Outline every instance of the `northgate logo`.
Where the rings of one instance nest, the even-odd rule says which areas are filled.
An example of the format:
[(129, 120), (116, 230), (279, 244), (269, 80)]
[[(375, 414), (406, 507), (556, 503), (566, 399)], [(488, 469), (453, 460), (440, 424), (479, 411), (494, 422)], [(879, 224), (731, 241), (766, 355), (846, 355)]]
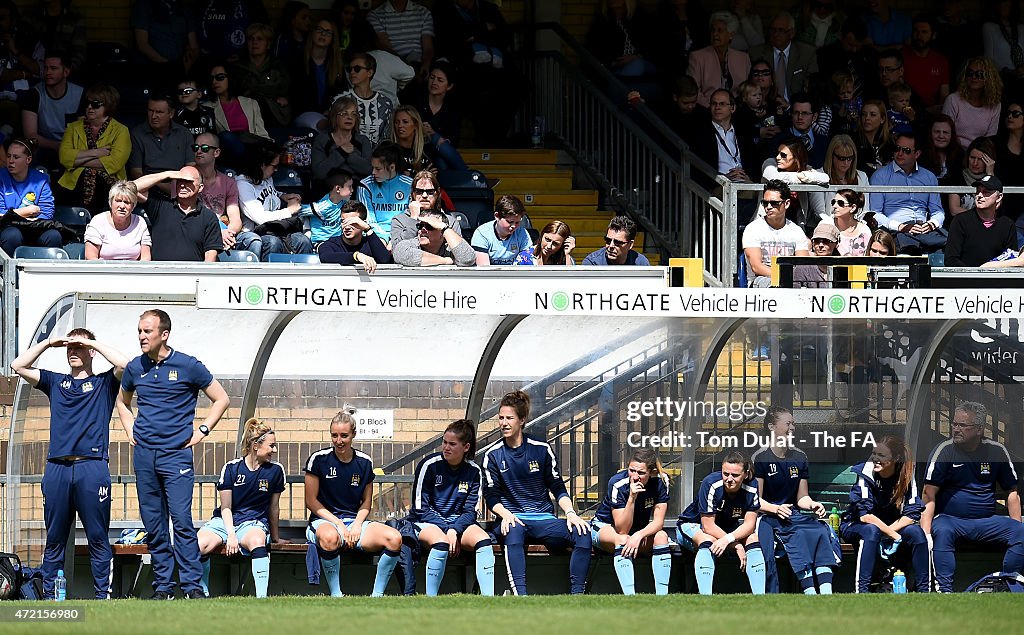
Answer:
[(228, 286), (228, 303), (238, 305), (247, 304), (251, 306), (274, 306), (293, 305), (367, 307), (367, 289), (327, 289), (320, 287), (309, 288), (303, 287), (287, 287), (250, 285), (246, 287), (239, 285)]

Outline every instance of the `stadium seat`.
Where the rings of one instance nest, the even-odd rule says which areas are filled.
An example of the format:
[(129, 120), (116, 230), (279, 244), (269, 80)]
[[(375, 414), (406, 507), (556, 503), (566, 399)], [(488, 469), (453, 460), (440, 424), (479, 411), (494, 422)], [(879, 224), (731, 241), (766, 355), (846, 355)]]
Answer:
[(20, 246), (15, 249), (14, 256), (15, 259), (61, 260), (69, 260), (69, 254), (62, 248), (26, 246)]
[(227, 176), (234, 179), (237, 175), (237, 171), (230, 167), (221, 166), (217, 166), (217, 170)]
[(450, 213), (458, 222), (460, 226), (461, 234), (463, 238), (468, 239), (471, 237), (474, 227), (471, 223), (468, 216), (464, 213), (460, 211), (454, 211)]
[(304, 194), (305, 186), (299, 173), (295, 168), (287, 167), (281, 167), (275, 173), (273, 179), (275, 187), (280, 191), (293, 193)]
[(63, 248), (71, 260), (85, 260), (85, 243), (70, 243), (63, 246)]
[(475, 189), (491, 189), (486, 177), (483, 173), (477, 170), (445, 170), (438, 173), (438, 181), (442, 188), (446, 190)]
[(296, 254), (274, 253), (269, 255), (268, 262), (275, 263), (295, 263), (320, 264), (320, 260), (317, 254)]
[(260, 262), (255, 254), (247, 250), (236, 249), (238, 250), (229, 250), (218, 253), (217, 261), (221, 262)]
[(538, 230), (532, 227), (525, 227), (526, 230), (531, 239), (531, 241), (535, 246), (539, 242), (540, 234)]
[(83, 240), (85, 230), (92, 217), (89, 211), (85, 207), (65, 206), (55, 206), (53, 219), (74, 231), (77, 236), (79, 241)]

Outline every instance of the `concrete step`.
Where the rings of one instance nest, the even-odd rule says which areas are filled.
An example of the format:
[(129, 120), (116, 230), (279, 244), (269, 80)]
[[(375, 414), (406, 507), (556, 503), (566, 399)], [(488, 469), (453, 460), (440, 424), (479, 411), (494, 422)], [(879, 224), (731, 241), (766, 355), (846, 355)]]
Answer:
[(497, 149), (475, 148), (465, 148), (458, 150), (466, 163), (472, 166), (501, 164), (502, 165), (549, 165), (554, 166), (558, 160), (558, 150), (530, 149)]
[(507, 174), (500, 177), (495, 177), (486, 172), (488, 179), (492, 180), (496, 178), (500, 179), (495, 189), (496, 198), (507, 193), (515, 193), (519, 191), (537, 193), (548, 192), (555, 193), (572, 190), (572, 174), (547, 176), (535, 175), (515, 175)]
[(519, 189), (511, 189), (507, 190), (499, 186), (495, 191), (496, 198), (505, 194), (511, 194), (517, 196), (528, 207), (534, 206), (543, 207), (575, 207), (587, 209), (591, 212), (597, 207), (598, 193), (592, 190), (573, 190), (569, 189), (552, 192), (538, 192)]
[(568, 168), (557, 168), (545, 166), (515, 165), (507, 165), (482, 163), (481, 165), (487, 168), (486, 175), (490, 180), (507, 178), (530, 177), (539, 177), (543, 178), (558, 177), (572, 177), (573, 171)]

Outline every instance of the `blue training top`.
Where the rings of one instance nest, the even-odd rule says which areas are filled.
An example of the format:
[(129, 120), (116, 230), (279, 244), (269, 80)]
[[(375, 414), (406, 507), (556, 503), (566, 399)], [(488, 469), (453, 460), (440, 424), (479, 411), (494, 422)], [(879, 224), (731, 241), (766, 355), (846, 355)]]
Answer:
[(727, 532), (737, 529), (742, 523), (747, 512), (760, 510), (760, 501), (756, 487), (748, 483), (744, 483), (736, 494), (728, 495), (725, 489), (722, 473), (718, 471), (709, 475), (703, 479), (697, 497), (679, 516), (679, 523), (700, 523), (703, 515), (714, 514), (717, 526)]
[[(374, 480), (373, 464), (371, 458), (361, 451), (353, 450), (354, 456), (347, 464), (338, 459), (333, 448), (326, 448), (313, 453), (309, 458), (304, 471), (319, 478), (318, 499), (326, 509), (340, 519), (351, 520), (355, 518), (361, 504), (364, 491)], [(311, 512), (309, 519), (310, 524), (320, 517)]]
[(503, 439), (491, 445), (485, 452), (483, 466), (485, 481), (484, 493), (487, 506), (492, 509), (499, 502), (512, 514), (541, 515), (554, 516), (554, 506), (551, 499), (551, 494), (558, 500), (569, 495), (558, 472), (554, 453), (548, 443), (534, 439), (524, 434), (522, 444), (516, 448), (510, 448)]
[(532, 251), (533, 247), (531, 239), (526, 229), (520, 225), (504, 241), (496, 236), (496, 220), (478, 227), (473, 234), (471, 245), (475, 251), (488, 254), (491, 265), (513, 265), (519, 253)]
[(773, 453), (771, 447), (764, 447), (753, 454), (751, 459), (754, 477), (764, 479), (764, 485), (761, 494), (761, 499), (776, 505), (790, 504), (796, 506), (800, 481), (809, 478), (808, 458), (804, 452), (795, 448), (789, 448), (784, 458), (780, 458)]
[(193, 435), (193, 426), (199, 391), (209, 386), (215, 380), (209, 370), (196, 358), (172, 349), (167, 358), (155, 363), (147, 354), (137, 357), (129, 362), (122, 377), (121, 386), (124, 390), (137, 392), (138, 411), (133, 432), (134, 438), (139, 446), (151, 449), (182, 449)]
[(873, 471), (873, 462), (869, 461), (852, 466), (849, 470), (857, 475), (857, 481), (851, 488), (849, 498), (850, 504), (843, 514), (843, 520), (847, 522), (860, 522), (863, 515), (870, 514), (874, 515), (887, 524), (891, 524), (903, 516), (919, 522), (923, 504), (918, 493), (916, 481), (913, 477), (902, 501), (902, 509), (893, 502), (893, 497), (899, 477), (898, 472), (887, 478), (877, 477)]
[(453, 467), (444, 459), (440, 452), (423, 459), (416, 467), (413, 489), (413, 508), (409, 515), (411, 521), (437, 525), (443, 532), (454, 528), (460, 535), (477, 520), (476, 508), (481, 496), (482, 479), (480, 466), (471, 460), (464, 460), (460, 465)]
[(97, 375), (91, 375), (83, 379), (74, 379), (68, 374), (59, 374), (40, 368), (40, 379), (36, 387), (50, 399), (50, 440), (47, 459), (67, 457), (91, 457), (109, 461), (109, 424), (117, 395), (119, 384), (112, 369)]
[[(655, 505), (669, 502), (669, 490), (668, 477), (662, 473), (659, 478), (650, 479), (643, 493), (638, 494), (634, 502), (633, 523), (628, 533), (632, 534), (646, 526), (650, 521)], [(621, 470), (612, 477), (608, 483), (606, 493), (595, 515), (595, 520), (615, 525), (612, 510), (619, 509), (624, 509), (629, 498), (630, 488), (630, 479), (628, 470)]]
[(1012, 462), (1005, 447), (1000, 443), (984, 438), (975, 451), (969, 453), (959, 448), (950, 440), (939, 445), (933, 452), (928, 465), (925, 478), (926, 485), (935, 485), (940, 489), (936, 498), (936, 514), (947, 514), (958, 518), (973, 519), (992, 517), (995, 510), (995, 488), (997, 484), (1006, 490), (1016, 487), (1018, 479)]
[[(258, 520), (269, 524), (269, 508), (273, 494), (283, 493), (285, 486), (285, 471), (280, 463), (269, 461), (261, 465), (254, 471), (249, 469), (242, 457), (226, 463), (222, 469), (217, 486), (217, 491), (232, 491), (231, 506), (233, 524), (238, 525), (247, 521)], [(220, 518), (221, 506), (214, 509), (213, 518)]]

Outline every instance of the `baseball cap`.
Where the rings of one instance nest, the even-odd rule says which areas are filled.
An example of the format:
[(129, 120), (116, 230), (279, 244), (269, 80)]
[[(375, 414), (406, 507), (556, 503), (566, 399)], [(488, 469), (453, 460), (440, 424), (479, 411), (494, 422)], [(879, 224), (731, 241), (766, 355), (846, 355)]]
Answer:
[(1003, 185), (1000, 179), (994, 175), (987, 175), (971, 183), (973, 187), (983, 187), (985, 190), (1003, 192)]

